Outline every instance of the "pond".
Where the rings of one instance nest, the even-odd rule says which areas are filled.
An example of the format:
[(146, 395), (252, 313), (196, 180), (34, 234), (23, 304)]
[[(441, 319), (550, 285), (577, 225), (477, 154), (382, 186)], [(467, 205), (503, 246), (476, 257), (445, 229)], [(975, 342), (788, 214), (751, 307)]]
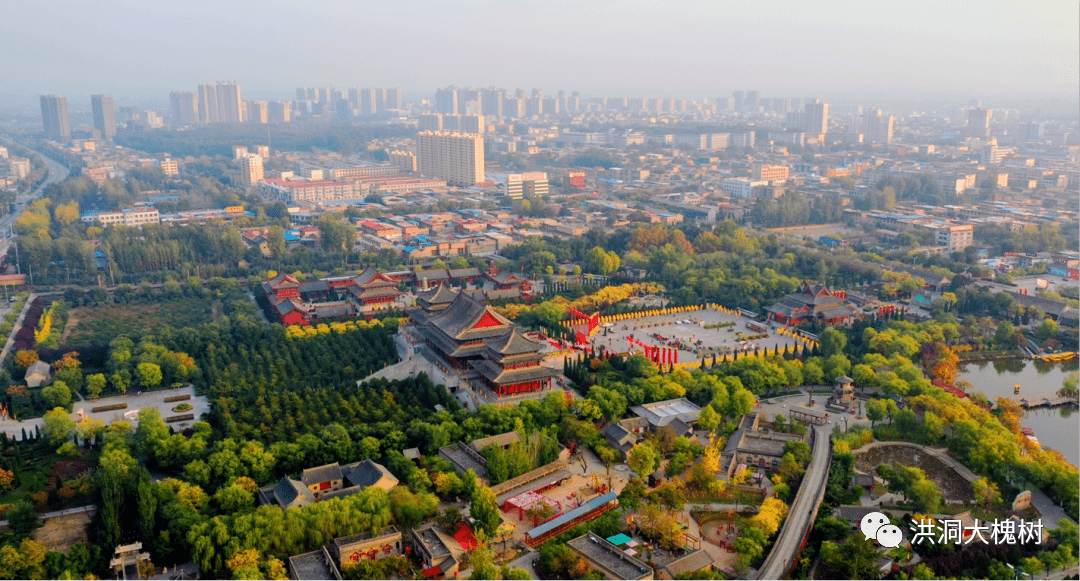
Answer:
[[(965, 363), (959, 366), (958, 379), (964, 379), (972, 383), (976, 391), (981, 391), (992, 401), (995, 396), (1014, 398), (1014, 385), (1020, 384), (1019, 396), (1032, 398), (1055, 394), (1062, 386), (1064, 379), (1072, 372), (1080, 368), (1080, 360), (1060, 362), (1047, 362), (1018, 359), (1006, 359), (993, 361)], [(1063, 406), (1056, 408), (1040, 408), (1028, 412), (1026, 417), (1022, 418), (1022, 426), (1033, 428), (1041, 445), (1061, 452), (1072, 465), (1080, 465), (1080, 447), (1077, 440), (1077, 434), (1080, 429), (1080, 414), (1075, 406)]]

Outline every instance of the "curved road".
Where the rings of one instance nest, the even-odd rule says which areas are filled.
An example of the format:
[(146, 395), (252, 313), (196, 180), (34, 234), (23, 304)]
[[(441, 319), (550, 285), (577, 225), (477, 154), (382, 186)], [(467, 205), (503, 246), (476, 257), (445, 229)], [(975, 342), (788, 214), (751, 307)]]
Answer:
[(812, 430), (814, 441), (812, 452), (813, 457), (807, 468), (803, 481), (770, 553), (766, 558), (757, 574), (756, 579), (780, 579), (789, 572), (809, 533), (824, 495), (831, 461), (832, 448), (830, 432), (816, 425)]

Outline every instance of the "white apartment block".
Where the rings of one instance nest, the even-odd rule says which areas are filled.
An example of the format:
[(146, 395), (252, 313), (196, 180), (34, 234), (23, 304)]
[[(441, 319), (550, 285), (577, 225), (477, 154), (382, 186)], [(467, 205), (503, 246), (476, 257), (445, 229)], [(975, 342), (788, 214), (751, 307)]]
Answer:
[(506, 192), (506, 197), (514, 199), (522, 199), (526, 194), (530, 197), (547, 196), (549, 192), (549, 184), (546, 172), (528, 172), (530, 173), (512, 174), (507, 174), (505, 178)]
[(375, 165), (369, 166), (342, 168), (334, 168), (329, 170), (330, 179), (339, 180), (349, 178), (383, 177), (396, 175), (399, 171), (398, 167), (391, 165)]
[(731, 178), (723, 181), (722, 188), (730, 193), (733, 198), (748, 198), (752, 197), (754, 188), (759, 187), (766, 186), (768, 182), (762, 181), (753, 181), (748, 178)]
[(921, 226), (935, 232), (935, 242), (937, 246), (947, 247), (949, 252), (959, 252), (968, 246), (973, 245), (973, 224), (969, 223), (963, 224), (933, 224), (921, 224)]
[(399, 170), (408, 173), (412, 173), (417, 171), (417, 158), (415, 154), (411, 152), (398, 150), (400, 151), (390, 151), (388, 154), (390, 163)]
[(140, 226), (148, 224), (156, 224), (160, 223), (160, 218), (159, 211), (154, 208), (139, 208), (137, 209), (126, 209), (118, 211), (98, 212), (94, 212), (83, 214), (79, 219), (85, 223), (92, 223), (97, 222), (103, 225), (111, 225)]
[(241, 183), (249, 187), (253, 186), (259, 183), (264, 177), (263, 158), (258, 155), (250, 154), (240, 159), (241, 179)]
[(16, 180), (21, 180), (27, 177), (31, 170), (31, 164), (29, 159), (16, 157), (10, 159), (9, 163), (10, 167), (11, 177)]
[(361, 182), (343, 182), (328, 180), (288, 179), (279, 179), (275, 178), (261, 181), (258, 185), (260, 194), (268, 199), (289, 202), (309, 201), (314, 202), (364, 198), (368, 193), (368, 187)]
[(475, 134), (440, 132), (422, 132), (417, 135), (417, 157), (419, 173), (428, 177), (447, 180), (448, 185), (465, 187), (475, 185), (485, 180), (484, 138)]

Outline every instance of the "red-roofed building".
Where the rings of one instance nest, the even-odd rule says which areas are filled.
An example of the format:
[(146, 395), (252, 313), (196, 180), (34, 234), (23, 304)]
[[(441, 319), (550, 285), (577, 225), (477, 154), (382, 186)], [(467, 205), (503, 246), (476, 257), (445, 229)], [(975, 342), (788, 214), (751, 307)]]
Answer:
[(552, 378), (559, 374), (554, 369), (541, 365), (543, 345), (524, 336), (513, 323), (467, 292), (459, 291), (447, 305), (432, 303), (441, 290), (436, 289), (421, 295), (423, 308), (413, 312), (413, 319), (432, 354), (459, 371), (465, 379), (482, 384), (499, 396), (537, 391), (550, 387)]
[(398, 240), (402, 238), (402, 231), (400, 227), (388, 223), (369, 220), (363, 220), (358, 223), (362, 232), (380, 237), (389, 240)]

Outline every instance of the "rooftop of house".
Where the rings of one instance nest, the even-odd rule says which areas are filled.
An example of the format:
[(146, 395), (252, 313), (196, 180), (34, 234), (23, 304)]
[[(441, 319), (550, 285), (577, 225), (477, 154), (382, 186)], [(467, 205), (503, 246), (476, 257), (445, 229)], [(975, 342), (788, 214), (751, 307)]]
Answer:
[(645, 563), (625, 553), (612, 543), (590, 531), (585, 535), (568, 541), (567, 545), (589, 560), (615, 574), (618, 579), (638, 579), (652, 576), (654, 570)]
[(631, 411), (637, 415), (645, 418), (654, 426), (660, 427), (670, 424), (673, 420), (678, 419), (688, 423), (696, 421), (701, 411), (700, 407), (685, 398), (671, 399), (632, 407)]

